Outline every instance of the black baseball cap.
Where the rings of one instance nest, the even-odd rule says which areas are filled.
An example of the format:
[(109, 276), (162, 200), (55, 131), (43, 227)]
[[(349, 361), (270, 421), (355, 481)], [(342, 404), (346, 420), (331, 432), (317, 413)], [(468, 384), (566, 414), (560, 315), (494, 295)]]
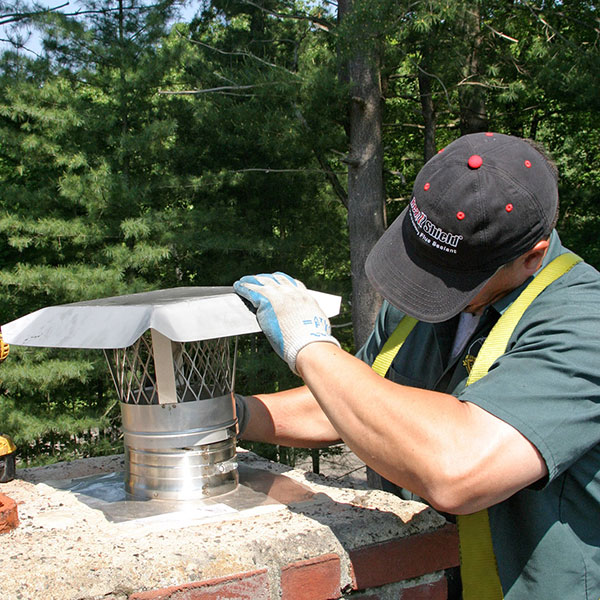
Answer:
[(417, 176), (409, 205), (385, 232), (370, 252), (365, 265), (367, 276), (376, 290), (393, 305), (409, 315), (427, 322), (439, 322), (449, 319), (463, 310), (500, 267), (526, 252), (551, 232), (558, 205), (558, 189), (555, 171), (546, 158), (528, 142), (516, 137), (494, 133), (477, 133), (464, 136), (454, 141), (426, 163)]

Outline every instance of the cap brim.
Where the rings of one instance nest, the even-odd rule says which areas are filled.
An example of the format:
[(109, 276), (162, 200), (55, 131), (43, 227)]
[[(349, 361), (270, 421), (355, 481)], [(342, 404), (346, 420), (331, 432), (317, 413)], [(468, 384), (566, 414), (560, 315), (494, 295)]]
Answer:
[(406, 244), (402, 229), (408, 207), (392, 224), (374, 246), (367, 259), (365, 266), (366, 273), (373, 287), (388, 301), (406, 314), (422, 321), (435, 323), (447, 320), (461, 312), (485, 285), (496, 269), (475, 272), (451, 271), (431, 263)]

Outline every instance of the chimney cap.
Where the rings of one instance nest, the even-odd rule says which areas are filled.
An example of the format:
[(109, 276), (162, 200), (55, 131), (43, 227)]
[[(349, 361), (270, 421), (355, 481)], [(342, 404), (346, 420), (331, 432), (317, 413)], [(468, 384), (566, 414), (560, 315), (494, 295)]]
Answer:
[[(255, 315), (238, 295), (230, 287), (185, 287), (173, 288), (46, 307), (1, 326), (4, 340), (13, 345), (44, 347), (113, 349), (131, 346), (144, 332), (152, 328), (175, 342), (188, 342), (242, 335), (261, 331)], [(339, 313), (341, 297), (310, 290), (329, 318)]]

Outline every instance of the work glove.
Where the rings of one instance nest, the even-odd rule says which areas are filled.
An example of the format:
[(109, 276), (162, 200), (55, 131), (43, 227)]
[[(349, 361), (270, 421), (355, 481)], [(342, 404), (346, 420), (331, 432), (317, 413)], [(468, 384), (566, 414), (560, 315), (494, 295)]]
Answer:
[(340, 346), (339, 342), (331, 335), (331, 327), (327, 317), (302, 283), (281, 272), (270, 274), (264, 274), (243, 277), (234, 284), (234, 290), (254, 306), (259, 324), (276, 353), (287, 363), (293, 372), (297, 374), (296, 367), (296, 360), (298, 352), (307, 345), (314, 342), (330, 342)]

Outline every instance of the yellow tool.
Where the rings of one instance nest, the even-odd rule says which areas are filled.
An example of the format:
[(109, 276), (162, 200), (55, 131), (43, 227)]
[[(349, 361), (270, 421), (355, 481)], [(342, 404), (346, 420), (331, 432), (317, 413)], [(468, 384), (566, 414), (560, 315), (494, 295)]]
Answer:
[[(13, 479), (15, 475), (15, 461), (16, 447), (11, 438), (0, 433), (0, 483), (9, 481)], [(0, 330), (0, 362), (4, 361), (7, 357), (9, 353), (9, 345), (4, 342)]]
[(0, 362), (4, 361), (7, 357), (9, 353), (9, 345), (3, 341), (2, 334), (0, 330)]
[(0, 483), (11, 481), (15, 477), (16, 465), (15, 461), (16, 451), (16, 446), (10, 437), (0, 433)]

